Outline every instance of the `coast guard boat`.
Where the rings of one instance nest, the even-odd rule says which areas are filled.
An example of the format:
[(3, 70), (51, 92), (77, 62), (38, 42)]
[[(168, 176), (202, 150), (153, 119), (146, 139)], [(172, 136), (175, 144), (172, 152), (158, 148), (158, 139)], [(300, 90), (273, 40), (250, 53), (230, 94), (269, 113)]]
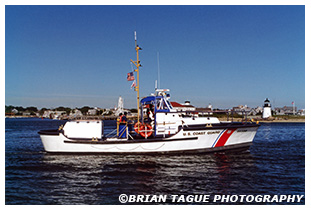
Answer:
[(38, 132), (41, 138), (45, 151), (56, 153), (157, 153), (193, 153), (213, 151), (217, 151), (250, 146), (260, 124), (252, 122), (239, 122), (227, 121), (221, 122), (217, 117), (203, 117), (194, 112), (192, 113), (179, 112), (171, 105), (169, 91), (168, 89), (156, 89), (155, 93), (140, 100), (139, 95), (139, 70), (140, 64), (138, 51), (142, 49), (137, 45), (136, 32), (135, 34), (135, 49), (137, 53), (137, 61), (132, 61), (137, 68), (135, 71), (137, 74), (137, 85), (134, 87), (137, 92), (138, 116), (136, 121), (132, 122), (118, 120), (117, 124), (116, 135), (112, 137), (104, 136), (104, 123), (100, 120), (75, 120), (67, 121), (64, 126), (54, 130), (42, 130)]

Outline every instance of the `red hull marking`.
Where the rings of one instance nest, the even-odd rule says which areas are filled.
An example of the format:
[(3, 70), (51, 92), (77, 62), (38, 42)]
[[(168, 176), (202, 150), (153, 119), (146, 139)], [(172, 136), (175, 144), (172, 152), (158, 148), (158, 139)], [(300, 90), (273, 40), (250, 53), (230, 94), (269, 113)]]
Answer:
[(214, 147), (220, 147), (224, 146), (229, 138), (233, 133), (236, 129), (227, 129), (221, 136), (218, 141)]

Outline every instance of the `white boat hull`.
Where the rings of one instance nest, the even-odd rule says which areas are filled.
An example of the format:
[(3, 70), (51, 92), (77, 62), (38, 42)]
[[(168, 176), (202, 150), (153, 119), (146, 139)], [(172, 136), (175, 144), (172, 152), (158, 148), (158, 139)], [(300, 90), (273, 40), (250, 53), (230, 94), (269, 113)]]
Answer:
[(252, 125), (249, 127), (215, 129), (209, 128), (196, 130), (196, 129), (187, 130), (182, 129), (176, 134), (168, 138), (142, 139), (131, 140), (123, 139), (110, 139), (95, 141), (83, 139), (72, 139), (68, 138), (61, 132), (54, 134), (47, 134), (41, 133), (40, 135), (45, 151), (57, 153), (179, 153), (194, 152), (217, 151), (231, 148), (246, 147), (251, 145), (259, 125)]

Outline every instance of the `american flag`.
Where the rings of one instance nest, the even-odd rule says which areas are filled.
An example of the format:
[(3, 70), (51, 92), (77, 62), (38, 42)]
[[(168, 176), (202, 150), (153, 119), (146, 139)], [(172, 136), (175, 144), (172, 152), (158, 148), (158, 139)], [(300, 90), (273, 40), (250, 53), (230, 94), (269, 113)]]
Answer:
[(131, 72), (127, 74), (127, 81), (134, 81), (135, 77), (134, 79), (134, 74), (135, 73)]
[(136, 87), (136, 80), (134, 80), (131, 86), (131, 88)]

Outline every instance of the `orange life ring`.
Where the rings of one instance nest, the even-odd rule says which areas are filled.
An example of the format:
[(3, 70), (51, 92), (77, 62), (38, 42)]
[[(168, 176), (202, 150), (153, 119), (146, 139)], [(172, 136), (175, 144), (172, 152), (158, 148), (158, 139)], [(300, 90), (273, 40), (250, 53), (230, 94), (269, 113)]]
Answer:
[(152, 135), (153, 131), (152, 126), (148, 124), (144, 124), (140, 126), (139, 131), (140, 135), (144, 137), (148, 137)]

